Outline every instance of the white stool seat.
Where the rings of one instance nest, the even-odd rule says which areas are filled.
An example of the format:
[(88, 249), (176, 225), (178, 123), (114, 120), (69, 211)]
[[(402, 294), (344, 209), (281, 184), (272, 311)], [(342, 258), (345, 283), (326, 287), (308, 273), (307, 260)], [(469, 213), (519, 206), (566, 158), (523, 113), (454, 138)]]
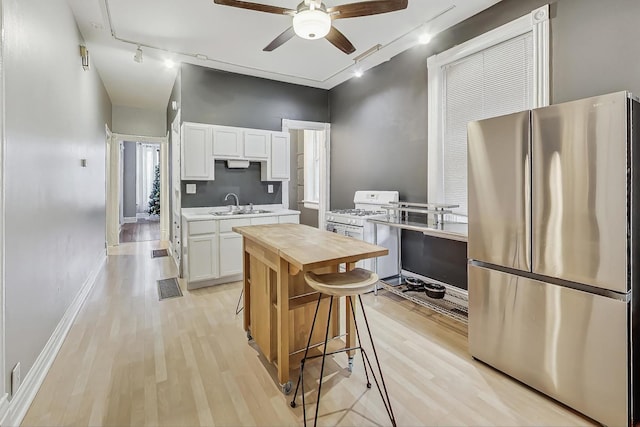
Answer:
[(347, 272), (337, 273), (316, 274), (312, 272), (307, 272), (304, 277), (307, 284), (319, 292), (338, 297), (359, 295), (371, 291), (374, 287), (379, 278), (377, 274), (365, 269), (357, 268)]

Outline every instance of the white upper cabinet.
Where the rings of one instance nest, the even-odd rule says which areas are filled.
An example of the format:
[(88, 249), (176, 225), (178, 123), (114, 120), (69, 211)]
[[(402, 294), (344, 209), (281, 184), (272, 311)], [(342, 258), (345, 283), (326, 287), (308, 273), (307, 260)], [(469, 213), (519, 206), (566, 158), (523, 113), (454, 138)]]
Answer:
[(184, 123), (182, 130), (182, 149), (181, 176), (182, 180), (214, 180), (214, 169), (213, 165), (211, 127), (207, 125), (192, 123)]
[(251, 130), (244, 130), (244, 157), (248, 159), (252, 159), (264, 161), (268, 159), (269, 155), (269, 143), (271, 135), (271, 132), (267, 131), (257, 130), (249, 129)]
[(235, 159), (243, 157), (243, 147), (242, 130), (237, 128), (222, 126), (212, 126), (213, 138), (213, 156), (217, 159)]
[(214, 180), (215, 160), (241, 160), (256, 161), (261, 163), (261, 181), (286, 181), (290, 179), (290, 135), (286, 133), (254, 129), (250, 129), (185, 122), (182, 126), (181, 144), (181, 180), (198, 180), (205, 181)]
[(278, 132), (273, 132), (271, 136), (270, 153), (270, 160), (267, 165), (267, 180), (290, 180), (290, 136), (288, 133)]

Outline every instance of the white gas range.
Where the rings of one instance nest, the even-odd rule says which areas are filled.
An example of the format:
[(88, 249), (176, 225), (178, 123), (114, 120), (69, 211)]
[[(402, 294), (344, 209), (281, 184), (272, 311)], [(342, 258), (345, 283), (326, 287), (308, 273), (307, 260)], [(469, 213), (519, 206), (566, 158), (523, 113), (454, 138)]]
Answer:
[(356, 265), (362, 268), (377, 272), (380, 278), (384, 278), (399, 275), (398, 231), (389, 227), (382, 225), (375, 226), (366, 220), (387, 215), (386, 211), (382, 210), (382, 206), (387, 205), (391, 202), (398, 202), (400, 194), (396, 191), (356, 191), (354, 198), (355, 209), (334, 210), (327, 212), (325, 217), (327, 230), (336, 233), (379, 245), (388, 248), (390, 253), (386, 256), (361, 261)]

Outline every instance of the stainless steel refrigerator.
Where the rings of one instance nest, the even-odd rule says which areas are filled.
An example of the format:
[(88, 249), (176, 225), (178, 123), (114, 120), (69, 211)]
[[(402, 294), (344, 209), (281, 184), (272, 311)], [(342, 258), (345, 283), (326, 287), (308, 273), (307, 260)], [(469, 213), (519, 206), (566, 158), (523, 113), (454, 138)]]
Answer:
[(640, 339), (638, 324), (640, 293), (638, 276), (640, 203), (640, 138), (640, 103), (626, 91), (473, 122), (468, 125), (468, 158), (469, 230), (468, 243), (469, 319), (469, 348), (472, 356), (606, 425), (630, 425), (638, 421), (638, 343)]

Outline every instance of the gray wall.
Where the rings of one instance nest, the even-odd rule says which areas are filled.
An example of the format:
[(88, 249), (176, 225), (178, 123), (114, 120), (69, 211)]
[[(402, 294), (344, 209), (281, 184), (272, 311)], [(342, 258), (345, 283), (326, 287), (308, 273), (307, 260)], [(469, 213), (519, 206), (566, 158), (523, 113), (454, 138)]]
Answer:
[[(255, 205), (274, 204), (282, 204), (282, 182), (261, 182), (261, 165), (257, 162), (251, 162), (247, 169), (228, 169), (225, 161), (215, 161), (215, 181), (181, 181), (182, 199), (182, 208), (231, 205), (235, 203), (235, 199), (224, 200), (225, 194), (234, 193), (238, 196), (240, 205), (247, 205), (251, 202)], [(196, 194), (186, 194), (186, 187), (188, 183), (196, 184)], [(268, 185), (273, 185), (273, 193), (268, 193)]]
[[(278, 131), (282, 129), (282, 119), (287, 119), (325, 122), (329, 121), (328, 91), (324, 90), (220, 71), (184, 63), (169, 102), (168, 118), (172, 117), (170, 106), (172, 100), (178, 100), (181, 107), (181, 121), (243, 127)], [(266, 193), (266, 183), (259, 181), (260, 175), (255, 173), (255, 167), (253, 163), (251, 168), (244, 170), (232, 170), (216, 165), (215, 181), (197, 183), (197, 195), (186, 195), (183, 184), (182, 207), (210, 206), (230, 191), (242, 193), (242, 203), (282, 203), (282, 197), (279, 183), (270, 183), (276, 186), (274, 194)], [(232, 187), (238, 191), (227, 190)]]
[(331, 209), (353, 207), (353, 197), (356, 190), (398, 190), (402, 200), (422, 201), (426, 200), (427, 178), (426, 167), (427, 145), (426, 117), (427, 113), (427, 87), (426, 52), (422, 49), (412, 49), (366, 72), (361, 78), (348, 81), (330, 91), (331, 129)]
[(126, 106), (113, 106), (112, 114), (113, 126), (112, 132), (130, 135), (134, 135), (164, 137), (166, 134), (167, 127), (165, 111), (161, 110), (157, 111), (132, 107)]
[[(351, 207), (354, 191), (365, 189), (399, 190), (402, 200), (421, 202), (427, 200), (427, 58), (519, 17), (548, 2), (544, 0), (505, 0), (438, 35), (426, 46), (417, 46), (366, 72), (362, 78), (350, 80), (330, 90), (330, 105), (332, 129), (331, 142), (331, 208)], [(552, 102), (556, 103), (624, 89), (640, 94), (640, 58), (638, 54), (640, 0), (559, 0), (551, 4), (551, 55)], [(423, 251), (424, 237), (403, 232), (403, 251)], [(408, 266), (403, 256), (405, 268), (419, 270), (414, 259)]]
[(125, 218), (136, 218), (136, 179), (137, 159), (136, 142), (124, 141), (123, 176), (123, 213)]
[[(24, 379), (66, 311), (104, 252), (105, 238), (105, 123), (111, 126), (111, 103), (94, 65), (87, 71), (82, 70), (79, 49), (82, 40), (67, 2), (63, 0), (30, 1), (8, 0), (3, 2), (5, 92), (6, 114), (6, 241), (5, 299), (6, 321), (6, 389), (9, 390), (9, 374), (16, 363), (21, 362)], [(80, 158), (87, 158), (87, 168), (80, 167)]]
[(640, 96), (640, 27), (638, 23), (640, 16), (640, 0), (559, 0), (551, 19), (552, 43), (552, 103), (558, 103), (621, 90), (630, 90)]
[(282, 129), (282, 119), (287, 119), (328, 122), (329, 118), (328, 103), (328, 91), (324, 90), (210, 69), (190, 64), (183, 64), (181, 70), (181, 81), (182, 121), (234, 126), (278, 131)]

